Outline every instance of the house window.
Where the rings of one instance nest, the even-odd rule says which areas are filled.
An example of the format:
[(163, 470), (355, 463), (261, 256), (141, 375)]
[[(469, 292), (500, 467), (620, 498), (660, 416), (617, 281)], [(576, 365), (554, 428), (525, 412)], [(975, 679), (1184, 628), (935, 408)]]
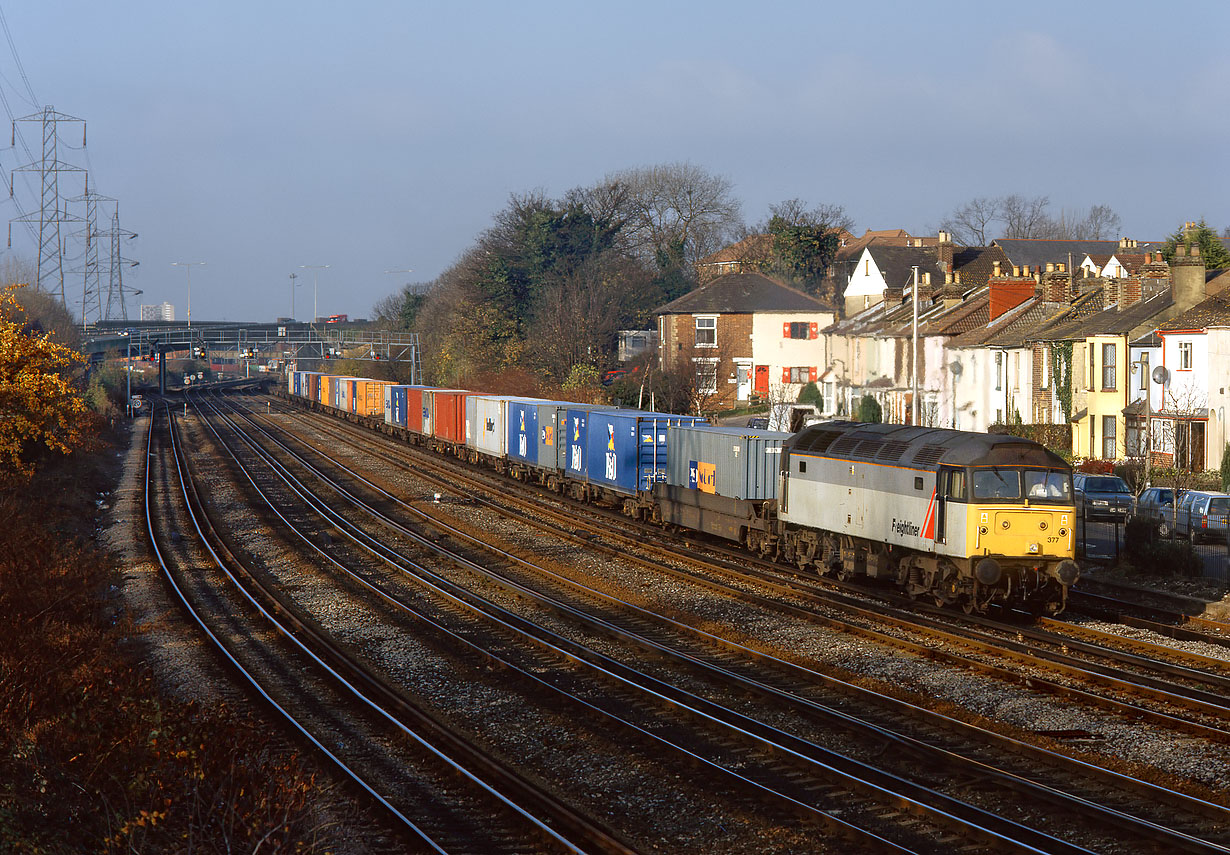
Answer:
[(996, 351), (995, 356), (995, 368), (996, 372), (995, 389), (998, 391), (1003, 389), (1003, 351)]
[(1112, 415), (1103, 417), (1102, 458), (1108, 460), (1114, 460), (1117, 456), (1117, 438), (1116, 417)]
[(784, 322), (784, 337), (791, 339), (807, 340), (814, 337), (813, 330), (817, 325), (807, 322)]
[(835, 383), (832, 381), (826, 381), (824, 384), (824, 390), (823, 394), (824, 400), (824, 404), (823, 413), (828, 414), (835, 413)]
[(716, 334), (716, 317), (695, 317), (695, 347), (717, 347)]
[(1094, 390), (1094, 385), (1096, 374), (1096, 347), (1091, 343), (1087, 345), (1088, 357), (1088, 369), (1087, 384), (1086, 388), (1090, 391)]
[(1045, 345), (1040, 348), (1041, 366), (1041, 374), (1040, 389), (1048, 389), (1050, 385), (1051, 365), (1051, 358), (1050, 347)]
[(1191, 370), (1192, 366), (1192, 342), (1180, 342), (1178, 346), (1179, 352), (1179, 370)]
[(1104, 343), (1102, 346), (1102, 386), (1103, 390), (1114, 390), (1116, 387), (1116, 345), (1113, 343)]
[(700, 358), (695, 360), (696, 391), (703, 394), (711, 394), (717, 392), (717, 379), (718, 359)]
[(1149, 353), (1143, 350), (1140, 355), (1139, 367), (1138, 389), (1143, 392), (1148, 392), (1149, 376)]
[(1095, 443), (1095, 427), (1096, 419), (1091, 415), (1089, 415), (1089, 442), (1087, 454), (1092, 457), (1094, 453)]
[(804, 384), (815, 381), (817, 368), (804, 366), (802, 367), (783, 367), (783, 383)]

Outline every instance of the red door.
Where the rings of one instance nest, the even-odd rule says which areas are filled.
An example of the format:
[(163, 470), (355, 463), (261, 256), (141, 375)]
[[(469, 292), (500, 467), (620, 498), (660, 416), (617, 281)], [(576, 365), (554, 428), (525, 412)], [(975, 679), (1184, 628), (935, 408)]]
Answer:
[(767, 395), (769, 391), (769, 366), (765, 365), (757, 365), (755, 368), (755, 377), (754, 390), (757, 395)]

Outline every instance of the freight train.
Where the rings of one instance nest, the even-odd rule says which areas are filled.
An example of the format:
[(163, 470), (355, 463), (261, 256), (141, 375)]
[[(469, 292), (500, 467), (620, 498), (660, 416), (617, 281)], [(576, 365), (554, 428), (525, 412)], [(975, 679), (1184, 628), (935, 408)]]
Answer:
[(980, 613), (994, 606), (1021, 608), (1036, 614), (1059, 614), (1080, 571), (1075, 561), (1075, 512), (1070, 465), (1038, 443), (1026, 439), (943, 429), (837, 421), (810, 426), (796, 433), (716, 427), (694, 417), (386, 382), (293, 370), (288, 377), (287, 394), (309, 406), (341, 414), (383, 432), (580, 500), (610, 505), (641, 521), (705, 533), (740, 543), (755, 555), (844, 579), (860, 577), (885, 580), (911, 596)]

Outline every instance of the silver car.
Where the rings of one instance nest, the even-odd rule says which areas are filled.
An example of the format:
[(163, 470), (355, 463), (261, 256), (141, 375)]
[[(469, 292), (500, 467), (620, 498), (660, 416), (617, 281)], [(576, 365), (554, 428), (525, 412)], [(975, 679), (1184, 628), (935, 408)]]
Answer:
[[(1177, 504), (1174, 499), (1176, 491), (1173, 487), (1149, 487), (1143, 491), (1137, 499), (1136, 516), (1153, 522), (1159, 535), (1163, 537), (1168, 537), (1173, 528), (1177, 513)], [(1178, 490), (1180, 502), (1185, 491)]]
[(1182, 496), (1176, 522), (1176, 533), (1191, 538), (1193, 544), (1202, 540), (1226, 542), (1227, 534), (1227, 521), (1230, 516), (1230, 494), (1199, 491), (1190, 491)]

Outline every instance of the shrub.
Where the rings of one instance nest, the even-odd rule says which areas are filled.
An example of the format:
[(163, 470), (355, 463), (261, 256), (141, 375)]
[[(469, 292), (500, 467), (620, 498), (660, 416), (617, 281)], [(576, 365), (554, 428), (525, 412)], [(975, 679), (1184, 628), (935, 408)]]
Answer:
[(1142, 518), (1132, 518), (1126, 525), (1123, 557), (1137, 572), (1168, 576), (1201, 576), (1204, 563), (1188, 541), (1164, 539), (1157, 536), (1155, 522)]
[(797, 398), (797, 403), (820, 405), (822, 401), (822, 396), (815, 382), (808, 382), (800, 391)]
[(882, 409), (880, 405), (872, 395), (864, 395), (859, 401), (855, 418), (860, 422), (871, 423), (880, 423), (882, 420)]

